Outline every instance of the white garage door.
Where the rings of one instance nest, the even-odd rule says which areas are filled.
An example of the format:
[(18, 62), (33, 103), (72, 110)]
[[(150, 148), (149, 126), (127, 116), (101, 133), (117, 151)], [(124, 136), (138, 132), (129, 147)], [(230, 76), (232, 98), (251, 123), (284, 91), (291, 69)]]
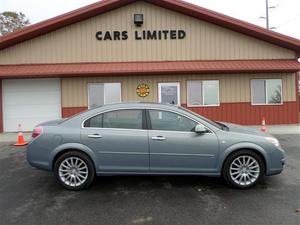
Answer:
[(3, 80), (3, 123), (5, 132), (9, 132), (18, 131), (18, 124), (22, 124), (23, 131), (31, 131), (33, 127), (42, 122), (61, 118), (61, 94), (60, 79), (12, 79), (10, 80)]

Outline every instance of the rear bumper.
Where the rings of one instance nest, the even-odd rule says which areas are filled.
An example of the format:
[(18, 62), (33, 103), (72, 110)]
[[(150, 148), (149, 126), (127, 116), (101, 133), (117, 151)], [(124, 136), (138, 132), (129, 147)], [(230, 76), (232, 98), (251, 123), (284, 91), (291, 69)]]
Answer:
[(28, 163), (33, 167), (41, 170), (47, 171), (51, 171), (51, 170), (48, 163), (45, 162), (31, 161), (27, 159)]
[(39, 169), (47, 171), (51, 171), (51, 167), (49, 164), (48, 155), (50, 154), (45, 154), (45, 150), (44, 152), (42, 146), (36, 146), (36, 144), (34, 141), (30, 143), (29, 144), (27, 147), (27, 157), (26, 157), (28, 162), (31, 166), (36, 168)]

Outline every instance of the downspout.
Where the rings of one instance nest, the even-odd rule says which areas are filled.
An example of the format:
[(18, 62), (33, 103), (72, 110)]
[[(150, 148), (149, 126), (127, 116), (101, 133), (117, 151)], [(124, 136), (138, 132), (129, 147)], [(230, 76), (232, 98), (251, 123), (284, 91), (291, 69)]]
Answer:
[(0, 79), (0, 133), (3, 133), (3, 104), (2, 91), (3, 93), (2, 88), (2, 79)]

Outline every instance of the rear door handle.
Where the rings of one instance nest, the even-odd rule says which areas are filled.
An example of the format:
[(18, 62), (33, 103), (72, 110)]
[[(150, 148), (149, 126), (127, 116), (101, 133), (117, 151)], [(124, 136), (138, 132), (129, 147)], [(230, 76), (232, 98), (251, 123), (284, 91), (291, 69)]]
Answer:
[(166, 140), (166, 138), (162, 136), (155, 136), (157, 137), (152, 137), (152, 140), (157, 140), (161, 141)]
[(92, 134), (87, 136), (89, 137), (87, 138), (96, 138), (94, 139), (98, 138), (102, 138), (102, 135), (98, 134)]

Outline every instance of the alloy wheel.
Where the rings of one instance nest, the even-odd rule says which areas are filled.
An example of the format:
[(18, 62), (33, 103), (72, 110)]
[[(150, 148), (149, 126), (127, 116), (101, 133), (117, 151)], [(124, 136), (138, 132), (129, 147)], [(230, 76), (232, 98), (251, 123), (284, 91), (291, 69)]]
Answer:
[(75, 187), (77, 187), (85, 183), (88, 177), (89, 173), (88, 167), (87, 165), (81, 158), (77, 157), (68, 157), (62, 161), (59, 167), (59, 177), (64, 184), (68, 186)]
[(237, 184), (241, 186), (248, 186), (256, 182), (259, 177), (260, 173), (260, 167), (259, 163), (254, 157), (246, 155), (242, 155), (234, 159), (230, 165), (230, 171), (229, 169), (231, 179)]

